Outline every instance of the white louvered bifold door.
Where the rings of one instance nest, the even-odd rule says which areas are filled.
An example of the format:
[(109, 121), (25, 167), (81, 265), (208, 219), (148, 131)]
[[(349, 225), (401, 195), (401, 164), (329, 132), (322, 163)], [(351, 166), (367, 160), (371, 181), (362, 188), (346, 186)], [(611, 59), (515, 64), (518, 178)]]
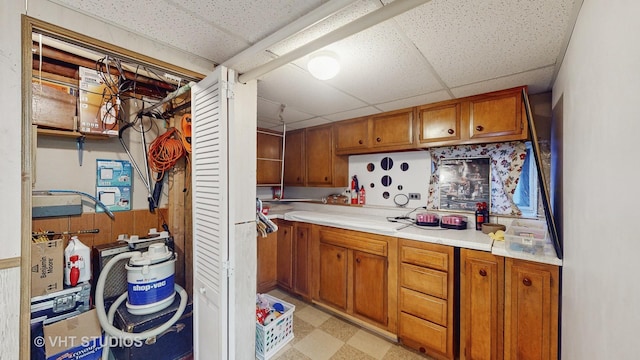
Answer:
[(227, 147), (228, 122), (226, 89), (227, 79), (227, 69), (219, 65), (214, 72), (192, 88), (192, 183), (193, 215), (194, 339), (194, 359), (227, 359), (229, 351), (228, 346), (228, 294), (229, 288), (226, 268), (228, 264), (229, 203), (228, 192), (228, 160)]

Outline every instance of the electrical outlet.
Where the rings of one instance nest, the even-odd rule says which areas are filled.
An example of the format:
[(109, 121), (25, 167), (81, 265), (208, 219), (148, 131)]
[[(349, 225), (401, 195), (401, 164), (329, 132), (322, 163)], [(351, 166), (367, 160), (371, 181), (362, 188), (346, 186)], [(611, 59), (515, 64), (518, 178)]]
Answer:
[(421, 198), (421, 194), (419, 193), (409, 193), (408, 195), (410, 200), (420, 200)]

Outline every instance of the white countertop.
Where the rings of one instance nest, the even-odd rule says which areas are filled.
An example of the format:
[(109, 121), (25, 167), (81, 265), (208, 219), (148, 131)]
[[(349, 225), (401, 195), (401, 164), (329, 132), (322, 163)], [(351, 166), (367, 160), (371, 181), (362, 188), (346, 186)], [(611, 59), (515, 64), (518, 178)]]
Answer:
[(400, 222), (389, 222), (385, 216), (375, 215), (365, 215), (350, 213), (296, 210), (269, 213), (269, 218), (277, 218), (286, 220), (303, 222), (371, 233), (450, 246), (490, 252), (495, 255), (561, 266), (563, 261), (555, 257), (544, 256), (515, 252), (507, 252), (503, 241), (494, 241), (487, 235), (472, 228), (464, 230), (443, 229), (438, 227), (426, 227)]

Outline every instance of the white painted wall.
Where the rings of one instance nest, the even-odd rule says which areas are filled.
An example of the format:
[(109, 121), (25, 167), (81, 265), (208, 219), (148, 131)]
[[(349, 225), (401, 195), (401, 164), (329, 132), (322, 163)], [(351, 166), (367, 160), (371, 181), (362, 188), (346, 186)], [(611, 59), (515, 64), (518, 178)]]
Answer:
[(637, 279), (640, 268), (640, 238), (637, 232), (637, 205), (640, 201), (640, 193), (636, 190), (640, 173), (640, 161), (637, 145), (640, 132), (640, 56), (640, 22), (636, 19), (640, 11), (640, 2), (633, 0), (619, 1), (584, 1), (560, 72), (553, 89), (554, 108), (562, 97), (563, 115), (563, 179), (564, 255), (562, 298), (562, 359), (638, 359), (640, 352), (640, 343), (637, 336), (640, 323), (640, 288)]
[[(0, 1), (0, 75), (3, 83), (0, 99), (0, 109), (2, 109), (2, 121), (0, 121), (0, 152), (3, 156), (0, 178), (0, 197), (3, 201), (0, 211), (3, 233), (0, 239), (0, 259), (20, 257), (20, 238), (21, 228), (15, 224), (20, 224), (21, 192), (21, 15), (26, 14), (30, 16), (151, 57), (204, 74), (211, 71), (213, 64), (209, 61), (183, 52), (171, 47), (161, 45), (151, 40), (70, 10), (47, 0), (10, 1)], [(1, 299), (0, 306), (0, 357), (10, 359), (16, 359), (18, 352), (18, 332), (19, 286), (19, 268), (0, 270), (2, 278), (2, 294), (15, 294), (16, 296)]]

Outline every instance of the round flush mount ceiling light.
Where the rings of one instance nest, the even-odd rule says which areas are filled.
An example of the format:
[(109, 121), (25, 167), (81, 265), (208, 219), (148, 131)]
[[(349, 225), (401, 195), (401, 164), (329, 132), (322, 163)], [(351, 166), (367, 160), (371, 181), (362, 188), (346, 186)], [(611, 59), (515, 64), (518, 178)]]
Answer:
[(312, 75), (318, 79), (323, 80), (327, 80), (332, 78), (336, 76), (340, 70), (340, 66), (339, 61), (337, 56), (334, 52), (325, 50), (314, 53), (309, 56), (309, 60), (307, 64), (307, 68)]

